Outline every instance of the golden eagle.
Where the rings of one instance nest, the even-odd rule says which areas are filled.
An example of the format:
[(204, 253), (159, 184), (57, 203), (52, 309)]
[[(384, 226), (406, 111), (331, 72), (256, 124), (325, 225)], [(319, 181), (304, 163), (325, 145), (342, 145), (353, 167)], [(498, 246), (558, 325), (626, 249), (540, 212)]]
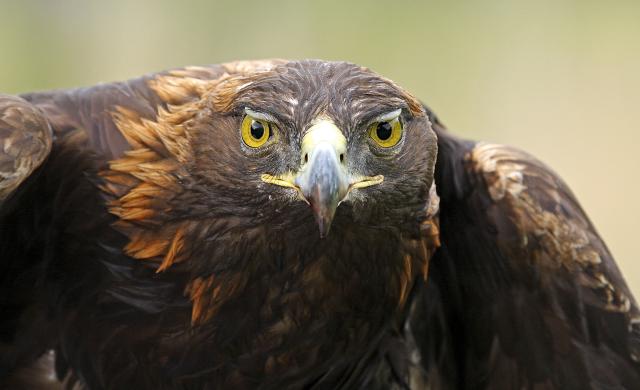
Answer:
[(567, 186), (546, 166), (528, 154), (507, 146), (462, 140), (449, 133), (434, 114), (407, 91), (365, 68), (344, 62), (268, 60), (176, 69), (124, 82), (0, 98), (0, 388), (135, 389), (353, 389), (640, 389), (640, 311), (608, 250)]

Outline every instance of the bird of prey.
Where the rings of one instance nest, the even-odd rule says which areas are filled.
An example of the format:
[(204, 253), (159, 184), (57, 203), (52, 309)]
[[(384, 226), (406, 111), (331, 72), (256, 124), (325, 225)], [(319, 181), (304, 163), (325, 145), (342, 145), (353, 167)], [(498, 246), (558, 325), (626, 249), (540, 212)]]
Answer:
[(0, 387), (13, 389), (640, 389), (640, 310), (609, 251), (569, 189), (555, 173), (532, 156), (509, 146), (463, 140), (451, 134), (428, 107), (395, 83), (363, 67), (345, 62), (264, 60), (184, 68), (86, 88), (0, 97)]

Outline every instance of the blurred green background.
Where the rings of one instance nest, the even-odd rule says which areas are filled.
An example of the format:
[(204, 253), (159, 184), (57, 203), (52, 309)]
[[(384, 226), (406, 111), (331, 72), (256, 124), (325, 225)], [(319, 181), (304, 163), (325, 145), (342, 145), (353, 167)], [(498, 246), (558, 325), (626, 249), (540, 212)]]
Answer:
[(471, 1), (191, 1), (19, 1), (0, 0), (0, 92), (12, 93), (95, 84), (102, 81), (120, 80), (167, 68), (234, 60), (276, 57), (345, 60), (365, 65), (399, 83), (429, 104), (450, 128), (463, 136), (515, 145), (530, 151), (553, 167), (570, 184), (612, 251), (633, 290), (640, 295), (640, 268), (635, 242), (640, 226), (639, 171), (640, 165), (640, 128), (635, 117), (640, 111), (640, 1), (523, 1), (501, 0)]

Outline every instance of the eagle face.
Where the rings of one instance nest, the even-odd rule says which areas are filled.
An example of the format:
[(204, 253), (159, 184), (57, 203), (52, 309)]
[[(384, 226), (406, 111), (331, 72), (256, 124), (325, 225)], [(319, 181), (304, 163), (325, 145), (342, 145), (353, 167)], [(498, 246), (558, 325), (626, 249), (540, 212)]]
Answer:
[[(234, 218), (253, 228), (259, 225), (278, 231), (301, 230), (330, 239), (329, 230), (332, 225), (336, 237), (351, 227), (416, 231), (424, 214), (432, 181), (436, 152), (436, 138), (422, 107), (412, 96), (391, 82), (362, 67), (342, 62), (304, 61), (286, 63), (268, 71), (233, 77), (218, 83), (202, 100), (198, 114), (189, 125), (193, 157), (190, 174), (197, 180), (193, 187), (209, 201), (210, 210), (231, 210)], [(193, 201), (203, 202), (200, 196)]]

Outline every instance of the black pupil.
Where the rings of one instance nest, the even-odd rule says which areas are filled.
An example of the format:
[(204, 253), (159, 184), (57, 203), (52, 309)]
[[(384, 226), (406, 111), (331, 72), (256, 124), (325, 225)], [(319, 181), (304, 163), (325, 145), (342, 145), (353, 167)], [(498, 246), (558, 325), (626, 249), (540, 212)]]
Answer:
[(392, 133), (392, 125), (388, 122), (381, 122), (383, 123), (379, 123), (376, 130), (376, 134), (379, 139), (383, 141), (387, 140), (391, 137)]
[(250, 130), (252, 137), (258, 140), (262, 139), (262, 136), (263, 138), (265, 132), (265, 128), (261, 122), (257, 121), (253, 121), (251, 125), (251, 130)]

